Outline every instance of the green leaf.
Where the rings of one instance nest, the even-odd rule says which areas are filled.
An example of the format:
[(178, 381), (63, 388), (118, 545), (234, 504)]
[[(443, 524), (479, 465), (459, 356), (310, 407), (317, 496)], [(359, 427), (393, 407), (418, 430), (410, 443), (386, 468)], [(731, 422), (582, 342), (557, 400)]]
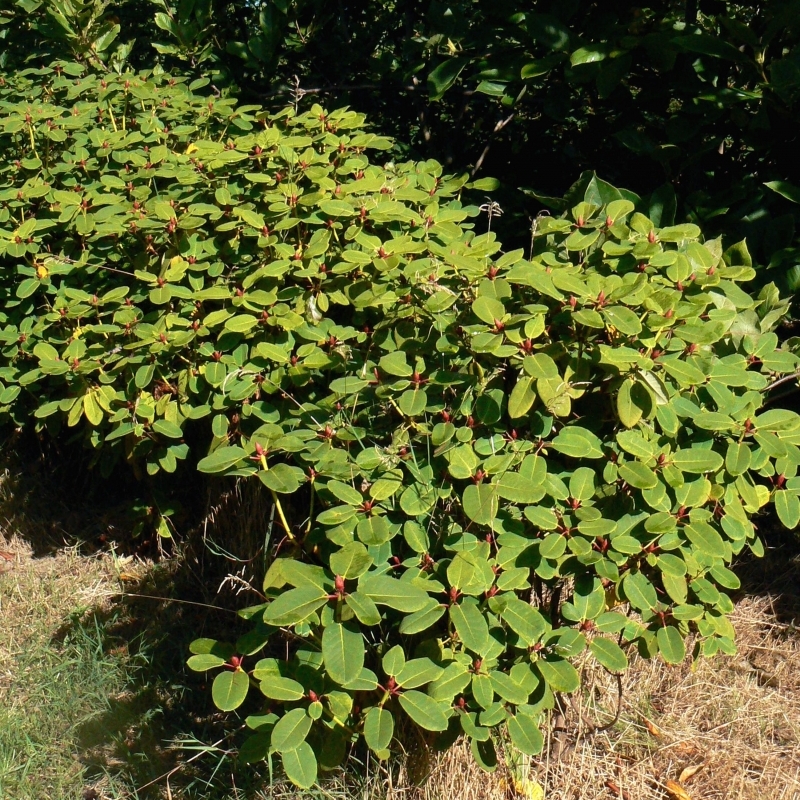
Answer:
[(282, 751), (282, 762), (286, 775), (292, 783), (302, 789), (309, 789), (316, 783), (318, 767), (316, 757), (310, 745), (306, 742), (302, 742), (295, 749)]
[(180, 439), (183, 435), (181, 428), (176, 424), (165, 419), (158, 419), (153, 424), (153, 429), (155, 432), (168, 438), (176, 439)]
[(453, 84), (469, 62), (467, 58), (451, 57), (439, 64), (433, 71), (428, 74), (428, 85), (430, 93), (430, 99), (435, 101), (441, 99), (446, 92)]
[(649, 611), (656, 607), (658, 601), (655, 589), (651, 582), (640, 572), (628, 572), (622, 582), (622, 586), (626, 600), (628, 600), (632, 607), (640, 611)]
[(405, 353), (401, 351), (395, 351), (382, 357), (379, 362), (379, 368), (384, 372), (392, 376), (405, 377), (410, 377), (413, 373), (413, 369), (407, 362)]
[(625, 671), (628, 667), (628, 660), (626, 655), (616, 642), (606, 638), (600, 637), (595, 637), (589, 644), (589, 648), (599, 663), (611, 672), (620, 673)]
[(402, 708), (414, 722), (425, 730), (434, 731), (445, 731), (448, 726), (448, 721), (443, 704), (439, 703), (427, 695), (415, 690), (410, 690), (402, 693), (399, 698), (399, 702)]
[(678, 629), (670, 625), (658, 629), (656, 637), (659, 651), (667, 663), (674, 664), (679, 664), (683, 662), (686, 654), (684, 641)]
[(213, 473), (224, 472), (246, 457), (246, 452), (240, 446), (227, 446), (219, 448), (209, 455), (204, 458), (198, 463), (197, 468), (200, 472)]
[(394, 720), (391, 712), (379, 707), (373, 707), (367, 711), (364, 721), (364, 736), (368, 747), (374, 752), (378, 753), (389, 748), (394, 734)]
[(538, 755), (543, 750), (544, 740), (541, 732), (530, 716), (520, 713), (509, 718), (506, 723), (507, 729), (513, 745), (519, 750), (527, 755), (532, 756)]
[(195, 671), (201, 672), (221, 666), (226, 663), (226, 659), (211, 653), (202, 653), (191, 656), (187, 661), (187, 667)]
[(644, 490), (651, 489), (657, 486), (659, 482), (657, 474), (651, 469), (638, 461), (636, 462), (626, 462), (620, 466), (618, 472), (620, 477), (633, 487)]
[(307, 618), (328, 601), (328, 593), (314, 586), (303, 586), (282, 593), (279, 597), (271, 602), (264, 613), (264, 622), (279, 627), (297, 624)]
[(622, 333), (629, 336), (636, 335), (642, 331), (642, 325), (638, 317), (634, 311), (623, 306), (605, 308), (602, 313), (608, 324)]
[(775, 490), (773, 497), (777, 514), (783, 525), (790, 529), (795, 529), (800, 521), (800, 501), (795, 493), (785, 490)]
[(595, 490), (595, 471), (587, 467), (578, 467), (570, 477), (569, 484), (570, 497), (577, 500), (586, 501), (593, 497)]
[(291, 750), (297, 749), (305, 740), (312, 726), (312, 721), (303, 708), (297, 708), (287, 712), (276, 724), (272, 732), (271, 745), (274, 750), (282, 754)]
[(450, 618), (461, 640), (465, 646), (477, 653), (483, 655), (488, 647), (489, 639), (489, 631), (488, 624), (484, 616), (475, 605), (467, 602), (451, 606), (450, 611)]
[(333, 623), (324, 628), (322, 639), (322, 654), (326, 670), (333, 680), (342, 685), (348, 684), (359, 676), (364, 666), (365, 649), (361, 634), (339, 623)]
[(658, 362), (670, 376), (676, 380), (682, 386), (692, 386), (704, 383), (707, 377), (696, 367), (684, 361), (677, 359), (668, 359), (664, 358)]
[(91, 391), (83, 396), (83, 407), (85, 416), (92, 426), (97, 426), (103, 421), (103, 412), (97, 398), (96, 392)]
[[(345, 601), (348, 607), (352, 609), (360, 623), (364, 625), (371, 626), (379, 625), (382, 619), (382, 615), (373, 601), (367, 596), (362, 593), (357, 591), (347, 595)], [(402, 624), (415, 615), (405, 616)]]
[(356, 579), (366, 572), (373, 563), (373, 559), (363, 544), (354, 541), (349, 543), (330, 556), (330, 566), (334, 574), (342, 576), (347, 579)]
[(270, 466), (268, 470), (263, 470), (259, 471), (258, 476), (259, 480), (269, 488), (276, 492), (284, 494), (293, 494), (300, 487), (300, 480), (298, 476), (299, 470), (284, 463), (278, 463)]
[(402, 581), (382, 575), (366, 575), (361, 578), (359, 584), (359, 591), (370, 598), (376, 605), (385, 605), (398, 611), (409, 613), (418, 611), (427, 606), (429, 599), (428, 594), (407, 581)]
[(496, 487), (488, 484), (469, 485), (464, 491), (462, 502), (464, 512), (473, 522), (483, 525), (491, 525), (496, 517), (498, 509), (498, 496)]
[(646, 391), (636, 382), (625, 380), (620, 387), (616, 400), (617, 412), (621, 422), (627, 428), (632, 428), (638, 424), (649, 402), (649, 397), (645, 399)]
[(516, 383), (509, 398), (508, 405), (508, 411), (510, 419), (517, 419), (526, 415), (533, 405), (537, 396), (534, 390), (534, 378), (528, 377), (521, 377)]
[(406, 662), (396, 675), (397, 684), (401, 686), (405, 689), (413, 689), (435, 680), (443, 673), (443, 668), (436, 664), (430, 659), (426, 657), (412, 659)]
[(346, 504), (357, 507), (362, 505), (364, 499), (360, 492), (349, 485), (339, 481), (331, 480), (326, 487), (337, 499)]
[(464, 690), (471, 680), (471, 676), (467, 669), (464, 665), (457, 662), (451, 662), (428, 688), (428, 694), (435, 700), (439, 700), (451, 703), (454, 697)]
[(573, 458), (603, 458), (602, 444), (599, 438), (588, 430), (579, 426), (571, 425), (563, 428), (552, 441), (553, 448), (562, 453)]
[(534, 664), (544, 679), (553, 690), (561, 692), (570, 693), (576, 690), (580, 684), (580, 679), (577, 671), (570, 662), (563, 659), (553, 658), (540, 658)]
[(495, 771), (497, 767), (497, 756), (494, 744), (491, 738), (483, 741), (473, 738), (470, 740), (470, 747), (473, 757), (478, 765), (483, 771), (491, 773)]
[(713, 557), (724, 557), (726, 552), (725, 546), (719, 533), (706, 523), (697, 521), (682, 528), (688, 539), (702, 552)]
[(749, 468), (751, 460), (751, 452), (748, 446), (744, 443), (730, 442), (728, 447), (725, 459), (725, 465), (728, 472), (735, 477), (745, 473)]
[(687, 449), (680, 449), (675, 452), (672, 457), (672, 463), (682, 471), (685, 472), (701, 474), (709, 472), (715, 472), (721, 468), (723, 464), (723, 457), (714, 451), (697, 447), (692, 447)]
[(247, 695), (249, 687), (249, 675), (238, 668), (234, 671), (225, 671), (220, 673), (215, 677), (212, 687), (212, 698), (216, 706), (222, 711), (233, 711), (243, 703)]
[(446, 607), (431, 600), (432, 605), (419, 611), (409, 614), (403, 618), (400, 624), (399, 630), (401, 634), (410, 635), (423, 632), (433, 626), (445, 613)]
[(507, 601), (504, 608), (500, 612), (500, 616), (519, 637), (525, 645), (530, 647), (537, 642), (546, 630), (546, 622), (540, 612), (518, 598), (514, 597)]
[(291, 702), (299, 700), (305, 695), (305, 690), (301, 684), (291, 679), (282, 677), (278, 675), (269, 674), (262, 678), (259, 683), (262, 693), (268, 698), (281, 701), (287, 701)]
[(800, 187), (785, 181), (770, 181), (763, 184), (775, 192), (794, 203), (800, 203)]

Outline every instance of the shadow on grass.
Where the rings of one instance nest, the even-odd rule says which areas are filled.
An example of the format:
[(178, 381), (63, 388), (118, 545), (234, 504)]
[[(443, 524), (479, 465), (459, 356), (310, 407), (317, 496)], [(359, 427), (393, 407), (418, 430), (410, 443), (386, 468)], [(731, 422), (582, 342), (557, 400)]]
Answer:
[(746, 596), (768, 596), (777, 622), (800, 628), (800, 531), (788, 531), (772, 513), (759, 518), (757, 527), (765, 546), (765, 555), (759, 559), (750, 553), (742, 555), (732, 567), (741, 580), (741, 587), (734, 595), (734, 601)]
[(211, 702), (210, 683), (204, 675), (190, 672), (186, 666), (190, 641), (201, 636), (231, 639), (248, 628), (233, 613), (207, 606), (195, 583), (176, 563), (155, 566), (141, 583), (127, 586), (125, 594), (65, 625), (58, 635), (68, 637), (76, 626), (89, 627), (101, 632), (103, 650), (123, 655), (132, 666), (124, 690), (109, 698), (107, 709), (78, 727), (76, 736), (87, 783), (112, 798), (131, 797), (145, 800), (166, 797), (167, 778), (173, 797), (209, 800), (236, 797), (230, 787), (238, 787), (242, 797), (253, 798), (258, 790), (270, 788), (251, 766), (240, 771), (232, 755), (242, 738), (239, 732), (245, 715), (259, 709), (253, 696), (252, 707), (245, 706), (240, 716), (218, 713)]
[[(126, 583), (123, 592), (92, 611), (70, 620), (57, 635), (63, 639), (91, 629), (105, 652), (122, 658), (127, 670), (124, 688), (108, 698), (102, 710), (74, 729), (89, 798), (144, 800), (259, 800), (263, 798), (314, 797), (314, 792), (299, 793), (280, 781), (271, 782), (267, 766), (239, 766), (235, 754), (244, 737), (241, 729), (245, 715), (263, 710), (254, 692), (238, 715), (217, 713), (211, 701), (210, 680), (186, 669), (189, 642), (201, 636), (231, 640), (250, 629), (233, 611), (256, 601), (255, 596), (218, 597), (215, 591), (233, 563), (211, 553), (196, 539), (184, 541), (185, 554), (155, 564), (142, 581)], [(111, 541), (124, 544), (123, 551), (146, 555), (130, 536), (124, 486), (111, 493), (66, 463), (55, 473), (46, 471), (46, 457), (15, 476), (0, 499), (0, 510), (41, 557), (79, 538), (85, 553), (104, 549)], [(777, 620), (793, 626), (800, 618), (800, 538), (766, 515), (758, 523), (767, 545), (764, 559), (743, 556), (735, 568), (743, 583), (737, 595), (769, 595)], [(219, 506), (224, 525), (216, 529), (214, 538), (228, 549), (244, 554), (238, 564), (262, 563), (266, 510), (258, 496), (249, 496), (237, 506), (237, 496), (231, 493)], [(332, 797), (367, 796), (362, 778), (355, 772), (345, 780), (335, 776), (317, 796)], [(373, 783), (368, 796), (379, 797), (379, 788)]]

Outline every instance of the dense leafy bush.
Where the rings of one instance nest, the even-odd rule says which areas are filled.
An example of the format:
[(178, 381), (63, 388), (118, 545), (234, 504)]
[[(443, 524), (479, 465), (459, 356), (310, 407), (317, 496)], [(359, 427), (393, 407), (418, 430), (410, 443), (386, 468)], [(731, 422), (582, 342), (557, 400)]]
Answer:
[(726, 590), (739, 585), (728, 564), (744, 548), (762, 549), (750, 517), (772, 500), (790, 527), (800, 519), (800, 416), (766, 405), (770, 388), (797, 370), (798, 358), (772, 332), (787, 309), (771, 285), (754, 298), (739, 286), (754, 276), (744, 242), (723, 251), (719, 240), (703, 241), (695, 224), (661, 225), (656, 204), (638, 209), (623, 193), (595, 179), (568, 216), (541, 219), (529, 253), (504, 251), (461, 197), (468, 177), (447, 177), (437, 162), (371, 165), (363, 151), (390, 143), (360, 129), (363, 119), (352, 111), (267, 114), (256, 107), (194, 94), (201, 86), (150, 73), (101, 78), (66, 63), (5, 79), (2, 95), (0, 227), (3, 410), (17, 424), (82, 434), (106, 469), (121, 457), (153, 475), (195, 457), (202, 472), (257, 477), (271, 491), (278, 512), (263, 605), (241, 612), (255, 627), (234, 645), (198, 639), (189, 664), (198, 671), (221, 667), (213, 683), (214, 701), (226, 712), (240, 707), (253, 687), (262, 698), (241, 756), (252, 762), (279, 752), (290, 779), (307, 787), (360, 736), (381, 757), (390, 751), (399, 713), (444, 744), (463, 731), (484, 768), (494, 765), (492, 730), (504, 728), (515, 747), (533, 755), (542, 748), (541, 721), (557, 693), (579, 689), (579, 665), (588, 657), (617, 673), (627, 669), (627, 648), (680, 663), (689, 637), (696, 655), (734, 650)]
[(623, 2), (468, 0), (335, 3), (324, 0), (187, 0), (143, 5), (137, 0), (6, 0), (0, 14), (0, 65), (39, 65), (66, 51), (92, 64), (155, 66), (210, 77), (219, 88), (233, 87), (249, 100), (283, 105), (297, 84), (332, 106), (353, 105), (414, 158), (434, 158), (447, 165), (478, 167), (501, 180), (505, 192), (498, 198), (507, 212), (498, 226), (508, 244), (515, 235), (524, 238), (527, 217), (546, 205), (552, 209), (582, 171), (601, 168), (606, 177), (643, 195), (660, 188), (667, 197), (674, 193), (680, 218), (688, 215), (708, 233), (721, 231), (736, 241), (746, 236), (754, 259), (783, 290), (796, 291), (800, 285), (796, 231), (800, 217), (800, 172), (797, 167), (795, 126), (800, 98), (800, 1), (764, 0), (759, 3), (675, 0), (640, 5)]

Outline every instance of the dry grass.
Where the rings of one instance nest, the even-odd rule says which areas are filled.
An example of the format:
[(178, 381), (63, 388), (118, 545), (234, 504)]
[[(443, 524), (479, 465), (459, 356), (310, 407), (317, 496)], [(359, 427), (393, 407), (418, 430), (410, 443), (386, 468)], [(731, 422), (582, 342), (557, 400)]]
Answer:
[[(800, 800), (800, 633), (793, 624), (798, 598), (796, 563), (772, 586), (785, 591), (783, 598), (760, 587), (737, 603), (734, 617), (740, 654), (676, 667), (635, 659), (624, 680), (620, 719), (608, 731), (593, 731), (593, 726), (613, 721), (617, 698), (616, 680), (587, 664), (585, 696), (564, 709), (569, 734), (559, 741), (552, 737), (542, 758), (485, 775), (477, 767), (463, 742), (443, 756), (416, 751), (384, 768), (374, 764), (354, 769), (347, 781), (335, 779), (313, 797), (356, 800), (509, 800), (516, 797), (532, 800), (710, 800)], [(0, 540), (0, 551), (11, 551), (13, 560), (0, 563), (0, 799), (76, 798), (87, 785), (98, 787), (102, 800), (168, 797), (163, 781), (137, 793), (148, 777), (177, 765), (171, 786), (172, 800), (262, 799), (299, 797), (286, 785), (242, 787), (243, 777), (226, 761), (208, 786), (202, 783), (221, 762), (212, 755), (185, 767), (186, 754), (171, 749), (163, 723), (153, 721), (197, 703), (203, 688), (174, 683), (174, 671), (165, 690), (143, 692), (137, 701), (123, 671), (136, 666), (127, 650), (128, 627), (118, 628), (114, 615), (149, 617), (150, 601), (119, 600), (122, 587), (155, 593), (160, 587), (128, 584), (131, 574), (141, 577), (154, 573), (146, 564), (122, 563), (109, 554), (87, 558), (71, 548), (37, 559), (20, 539)], [(159, 644), (176, 664), (183, 659), (182, 643), (167, 640)], [(190, 732), (192, 718), (184, 709), (169, 733)], [(684, 772), (683, 795), (667, 792)], [(85, 643), (72, 645), (75, 631), (87, 633)], [(161, 618), (155, 615), (143, 621), (158, 629)], [(130, 699), (123, 726), (117, 718)], [(84, 627), (98, 624), (97, 637)], [(151, 773), (137, 766), (150, 760)], [(688, 778), (684, 769), (701, 768)], [(190, 616), (179, 624), (192, 625)]]
[[(700, 767), (682, 786), (691, 800), (797, 800), (800, 796), (800, 636), (791, 627), (775, 622), (769, 598), (749, 598), (738, 603), (735, 618), (740, 654), (671, 668), (658, 661), (637, 661), (623, 681), (623, 705), (619, 723), (608, 731), (592, 735), (585, 727), (558, 762), (540, 764), (537, 773), (549, 800), (588, 800), (617, 797), (639, 800), (670, 796), (666, 782), (678, 782), (684, 770)], [(582, 712), (590, 718), (598, 706), (612, 706), (616, 695), (616, 683), (594, 673), (594, 697), (583, 702)]]
[(588, 694), (566, 708), (566, 726), (572, 733), (559, 743), (551, 734), (543, 756), (530, 765), (528, 786), (520, 785), (520, 769), (485, 775), (474, 766), (467, 747), (462, 746), (439, 758), (426, 785), (417, 788), (407, 781), (387, 792), (391, 800), (449, 800), (462, 797), (471, 800), (506, 800), (511, 797), (538, 798), (537, 784), (546, 800), (791, 800), (800, 800), (800, 632), (793, 625), (777, 622), (771, 596), (740, 599), (734, 618), (738, 637), (739, 655), (669, 667), (659, 660), (635, 659), (623, 682), (622, 706), (619, 721), (606, 731), (593, 730), (613, 720), (617, 699), (617, 683), (600, 669), (586, 669)]

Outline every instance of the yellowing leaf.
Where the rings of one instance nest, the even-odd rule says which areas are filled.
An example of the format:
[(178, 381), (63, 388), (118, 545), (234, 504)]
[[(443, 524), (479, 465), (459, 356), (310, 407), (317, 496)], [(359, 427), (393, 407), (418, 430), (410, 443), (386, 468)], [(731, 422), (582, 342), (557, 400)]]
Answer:
[(665, 783), (665, 788), (671, 800), (693, 800), (682, 786), (677, 782), (669, 780)]
[(680, 774), (679, 779), (679, 784), (684, 784), (688, 782), (697, 772), (703, 769), (705, 765), (703, 762), (699, 764), (690, 766), (683, 769)]

